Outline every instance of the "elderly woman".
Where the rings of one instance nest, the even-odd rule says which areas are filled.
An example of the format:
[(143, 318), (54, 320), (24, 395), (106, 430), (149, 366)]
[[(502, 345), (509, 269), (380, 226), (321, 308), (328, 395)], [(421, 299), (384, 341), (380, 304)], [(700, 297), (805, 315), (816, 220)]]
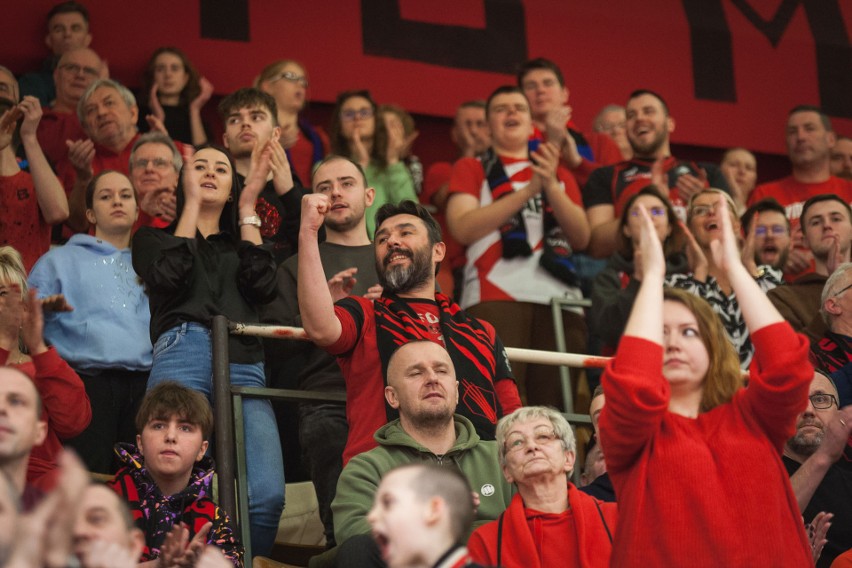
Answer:
[(602, 502), (579, 491), (567, 478), (575, 463), (575, 439), (570, 426), (558, 411), (543, 406), (522, 407), (498, 421), (496, 434), (500, 461), (505, 478), (517, 486), (518, 492), (500, 518), (477, 529), (470, 538), (468, 548), (475, 561), (485, 565), (530, 568), (557, 566), (568, 567), (609, 567), (612, 537), (616, 527), (617, 511), (615, 504)]

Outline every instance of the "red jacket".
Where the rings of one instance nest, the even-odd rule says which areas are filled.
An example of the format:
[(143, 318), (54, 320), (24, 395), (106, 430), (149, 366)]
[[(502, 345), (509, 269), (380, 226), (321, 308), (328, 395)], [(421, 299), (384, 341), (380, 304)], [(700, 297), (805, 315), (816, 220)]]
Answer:
[[(559, 565), (565, 568), (606, 568), (610, 566), (611, 540), (616, 528), (618, 513), (615, 503), (605, 503), (581, 492), (573, 484), (568, 483), (568, 499), (573, 519), (573, 533), (561, 539), (550, 539), (546, 542), (537, 538), (548, 532), (534, 533), (530, 525), (536, 523), (537, 514), (525, 508), (520, 494), (516, 494), (503, 515), (500, 561), (499, 565), (506, 568), (542, 568), (542, 550), (546, 548), (548, 554), (563, 560)], [(489, 523), (477, 529), (470, 537), (468, 548), (474, 560), (479, 563), (492, 566), (497, 565), (498, 532), (500, 520)]]
[[(12, 366), (23, 372), (32, 379), (41, 397), (43, 406), (42, 417), (48, 424), (47, 435), (43, 443), (33, 448), (30, 455), (27, 473), (27, 483), (45, 492), (52, 490), (55, 484), (58, 473), (56, 459), (62, 448), (61, 440), (77, 436), (87, 427), (91, 420), (91, 406), (83, 384), (79, 376), (59, 355), (51, 346), (45, 353), (33, 357), (32, 362)], [(8, 351), (0, 348), (0, 361), (6, 362), (9, 355)]]
[(613, 546), (612, 563), (613, 567), (680, 566), (700, 567), (741, 566), (803, 567), (814, 565), (800, 512), (781, 458), (783, 444), (794, 433), (797, 414), (805, 409), (813, 369), (808, 360), (808, 342), (785, 322), (766, 327), (753, 334), (755, 355), (748, 387), (739, 390), (730, 401), (692, 419), (668, 411), (670, 392), (668, 382), (662, 377), (663, 346), (640, 338), (625, 336), (602, 378), (607, 401), (600, 418), (601, 445), (606, 449), (607, 468), (617, 494), (620, 519)]

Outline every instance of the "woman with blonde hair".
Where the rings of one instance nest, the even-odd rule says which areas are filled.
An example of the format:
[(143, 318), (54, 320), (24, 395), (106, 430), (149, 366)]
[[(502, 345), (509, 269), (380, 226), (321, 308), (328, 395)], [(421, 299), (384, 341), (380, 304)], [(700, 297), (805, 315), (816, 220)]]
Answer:
[(737, 359), (714, 312), (703, 300), (678, 290), (663, 292), (665, 264), (662, 248), (647, 211), (640, 210), (644, 221), (639, 246), (644, 277), (615, 358), (607, 366), (602, 381), (606, 397), (599, 424), (608, 470), (618, 496), (619, 522), (613, 543), (612, 565), (622, 567), (643, 566), (813, 566), (813, 559), (796, 500), (780, 456), (785, 441), (794, 433), (797, 414), (805, 409), (813, 368), (807, 361), (808, 342), (785, 322), (741, 262), (727, 200), (717, 195), (710, 204), (717, 209), (719, 226), (709, 245), (712, 260), (740, 300), (743, 318), (751, 333), (756, 348), (748, 388), (742, 388)]
[[(687, 210), (687, 223), (683, 226), (688, 243), (686, 249), (690, 272), (670, 275), (666, 279), (666, 285), (687, 291), (706, 300), (721, 319), (730, 340), (739, 355), (740, 367), (747, 369), (753, 355), (753, 348), (741, 310), (741, 300), (733, 290), (727, 271), (717, 263), (711, 249), (711, 243), (722, 236), (723, 220), (732, 226), (733, 235), (732, 246), (739, 248), (740, 222), (736, 215), (736, 205), (729, 194), (719, 189), (709, 188), (697, 193), (690, 199)], [(757, 266), (754, 260), (755, 233), (752, 229), (740, 252), (742, 263), (764, 294), (782, 283), (782, 273), (768, 265)], [(752, 225), (756, 224), (758, 216), (752, 217)], [(724, 214), (720, 205), (725, 202)]]

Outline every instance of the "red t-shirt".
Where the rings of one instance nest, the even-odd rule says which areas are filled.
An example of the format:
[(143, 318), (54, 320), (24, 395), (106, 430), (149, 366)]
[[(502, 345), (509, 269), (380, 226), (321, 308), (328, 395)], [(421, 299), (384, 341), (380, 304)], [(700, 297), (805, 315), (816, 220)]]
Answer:
[[(438, 162), (429, 167), (424, 180), (423, 191), (419, 197), (421, 204), (431, 209), (433, 216), (441, 226), (442, 232), (442, 239), (446, 246), (446, 252), (442, 267), (447, 266), (453, 269), (462, 267), (465, 262), (465, 247), (452, 237), (446, 222), (446, 203), (441, 209), (431, 201), (443, 186), (448, 186), (450, 181), (453, 165), (448, 162)], [(446, 289), (448, 293), (453, 292)]]
[(51, 227), (44, 219), (39, 206), (31, 175), (23, 170), (12, 176), (0, 177), (0, 245), (10, 245), (20, 252), (27, 272), (31, 269), (38, 258), (49, 250), (50, 243)]
[[(464, 308), (491, 301), (515, 301), (549, 305), (553, 296), (581, 298), (581, 293), (578, 288), (570, 287), (541, 267), (540, 260), (543, 250), (543, 208), (541, 195), (537, 195), (520, 212), (524, 220), (528, 243), (533, 254), (527, 257), (503, 258), (503, 246), (499, 231), (493, 231), (467, 246), (462, 306)], [(450, 194), (461, 193), (475, 197), (481, 208), (490, 204), (494, 201), (481, 162), (474, 158), (462, 158), (454, 164), (450, 184)], [(533, 171), (529, 160), (499, 156), (515, 192), (524, 187), (532, 180)], [(567, 170), (560, 166), (557, 175), (569, 199), (582, 207), (580, 191), (574, 178)]]
[[(314, 150), (313, 142), (300, 131), (299, 136), (296, 143), (288, 149), (290, 156), (293, 169), (296, 174), (305, 187), (311, 187)], [(321, 140), (322, 144), (322, 155), (324, 156), (328, 153), (329, 143), (328, 137), (322, 129), (314, 127)]]
[(38, 125), (37, 136), (40, 145), (50, 164), (54, 166), (67, 157), (68, 151), (66, 140), (76, 141), (84, 139), (86, 136), (75, 113), (68, 113), (56, 112), (50, 109), (45, 109)]

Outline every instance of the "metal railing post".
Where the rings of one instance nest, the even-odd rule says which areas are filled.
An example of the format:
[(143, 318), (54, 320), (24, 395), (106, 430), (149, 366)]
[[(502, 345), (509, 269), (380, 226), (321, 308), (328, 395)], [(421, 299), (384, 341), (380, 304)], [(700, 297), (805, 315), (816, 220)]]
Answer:
[(223, 510), (240, 523), (247, 523), (249, 519), (238, 519), (237, 514), (235, 487), (234, 438), (232, 402), (230, 388), (228, 343), (229, 339), (228, 321), (226, 317), (221, 315), (213, 317), (212, 328), (213, 366), (213, 389), (215, 428), (215, 454), (218, 477), (219, 503)]

